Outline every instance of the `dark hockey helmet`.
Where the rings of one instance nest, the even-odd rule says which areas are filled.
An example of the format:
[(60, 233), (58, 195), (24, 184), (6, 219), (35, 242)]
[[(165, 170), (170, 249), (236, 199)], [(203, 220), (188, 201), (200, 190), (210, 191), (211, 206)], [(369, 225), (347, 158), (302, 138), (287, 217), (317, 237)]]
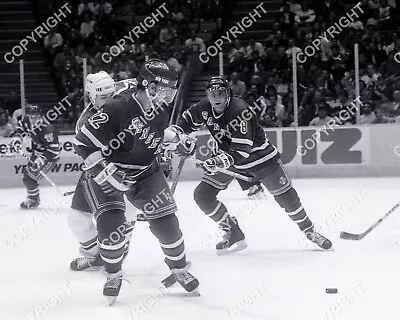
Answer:
[[(153, 101), (158, 99), (164, 101), (168, 104), (172, 102), (176, 94), (179, 80), (179, 75), (173, 67), (166, 62), (162, 60), (158, 59), (150, 59), (140, 68), (139, 74), (137, 78), (138, 84), (138, 88), (144, 88), (146, 91), (150, 99)], [(157, 84), (157, 91), (154, 95), (150, 95), (147, 89), (149, 84), (153, 82)]]
[(210, 103), (214, 110), (218, 113), (222, 113), (229, 104), (231, 96), (231, 90), (228, 81), (221, 76), (213, 76), (209, 81), (206, 87), (207, 97)]
[(142, 66), (137, 77), (138, 83), (144, 87), (147, 87), (150, 82), (155, 82), (162, 86), (177, 89), (179, 77), (179, 75), (171, 65), (164, 61), (159, 59), (150, 59)]

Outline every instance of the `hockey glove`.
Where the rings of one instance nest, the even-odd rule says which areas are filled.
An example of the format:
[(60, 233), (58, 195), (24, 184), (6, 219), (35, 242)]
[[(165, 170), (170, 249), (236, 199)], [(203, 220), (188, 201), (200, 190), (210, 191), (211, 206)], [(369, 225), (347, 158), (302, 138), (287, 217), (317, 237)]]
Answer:
[(225, 153), (221, 153), (218, 155), (213, 157), (206, 160), (202, 163), (202, 168), (207, 174), (211, 174), (212, 175), (221, 170), (225, 170), (232, 166), (234, 162), (234, 159), (229, 154)]
[(128, 191), (130, 187), (134, 182), (127, 182), (127, 177), (125, 172), (117, 168), (114, 163), (108, 161), (103, 158), (98, 159), (92, 163), (90, 155), (85, 161), (85, 165), (83, 170), (89, 173), (89, 175), (93, 177), (93, 181), (97, 183), (106, 194), (111, 194), (117, 192), (124, 192)]
[(164, 142), (164, 146), (166, 150), (171, 150), (177, 155), (183, 157), (188, 157), (192, 156), (195, 152), (196, 146), (195, 139), (183, 133), (182, 129), (178, 126), (172, 125), (165, 130)]
[(47, 161), (45, 157), (36, 155), (33, 155), (28, 162), (27, 167), (28, 165), (28, 168), (31, 172), (36, 173), (45, 165)]

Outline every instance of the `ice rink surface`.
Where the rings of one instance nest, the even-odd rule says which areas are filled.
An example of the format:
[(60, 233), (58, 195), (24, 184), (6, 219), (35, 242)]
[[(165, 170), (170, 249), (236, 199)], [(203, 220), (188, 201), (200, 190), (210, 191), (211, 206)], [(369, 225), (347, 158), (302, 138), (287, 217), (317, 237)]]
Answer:
[[(270, 196), (266, 200), (250, 202), (235, 181), (220, 197), (231, 212), (237, 214), (249, 245), (247, 249), (229, 256), (218, 257), (214, 249), (217, 238), (216, 226), (197, 207), (191, 196), (197, 182), (182, 182), (178, 184), (176, 199), (180, 210), (178, 214), (185, 237), (187, 256), (193, 265), (191, 272), (199, 278), (201, 297), (188, 296), (179, 285), (168, 290), (160, 288), (160, 280), (169, 274), (161, 251), (146, 223), (137, 224), (131, 243), (130, 253), (123, 267), (126, 274), (119, 298), (114, 306), (109, 307), (101, 292), (106, 277), (100, 273), (76, 273), (69, 270), (69, 262), (78, 256), (78, 246), (68, 228), (66, 220), (70, 196), (64, 204), (55, 191), (43, 181), (41, 191), (42, 209), (48, 210), (21, 211), (18, 204), (26, 197), (23, 189), (0, 189), (0, 281), (2, 288), (0, 295), (0, 320), (7, 320), (131, 320), (141, 319), (168, 320), (329, 320), (333, 319), (348, 320), (400, 320), (399, 290), (400, 286), (400, 209), (395, 212), (374, 231), (361, 241), (346, 241), (339, 238), (340, 231), (361, 233), (399, 201), (400, 178), (373, 178), (368, 179), (309, 179), (295, 180), (294, 184), (309, 215), (321, 232), (333, 241), (334, 251), (324, 252), (308, 241)], [(326, 294), (325, 288), (338, 288), (338, 294)], [(63, 192), (74, 188), (59, 186)]]

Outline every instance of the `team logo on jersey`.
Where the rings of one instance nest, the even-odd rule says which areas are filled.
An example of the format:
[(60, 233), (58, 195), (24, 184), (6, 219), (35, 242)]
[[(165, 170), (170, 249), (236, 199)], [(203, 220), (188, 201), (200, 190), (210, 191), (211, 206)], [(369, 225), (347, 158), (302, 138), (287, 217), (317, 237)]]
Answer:
[(206, 111), (202, 111), (202, 116), (204, 120), (207, 120), (208, 116), (208, 112)]
[(138, 134), (141, 133), (144, 127), (144, 125), (137, 117), (133, 119), (132, 119), (131, 123), (128, 128), (128, 130), (133, 131), (134, 131), (134, 134)]
[(285, 185), (287, 182), (287, 181), (286, 177), (282, 176), (279, 178), (279, 182), (281, 185)]

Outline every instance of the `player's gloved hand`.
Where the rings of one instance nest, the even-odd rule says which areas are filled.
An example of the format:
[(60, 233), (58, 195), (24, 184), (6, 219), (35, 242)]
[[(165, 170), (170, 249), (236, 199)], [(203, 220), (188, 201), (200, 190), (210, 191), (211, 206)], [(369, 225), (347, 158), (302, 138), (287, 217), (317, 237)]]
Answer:
[(39, 171), (45, 164), (47, 161), (45, 157), (36, 155), (33, 155), (28, 162), (27, 166), (29, 167), (27, 168), (33, 172)]
[(225, 170), (229, 168), (229, 167), (233, 165), (234, 161), (233, 157), (226, 153), (222, 152), (221, 153), (204, 161), (202, 164), (202, 169), (207, 173), (212, 175), (221, 170)]
[(90, 155), (85, 161), (85, 165), (83, 170), (89, 173), (93, 178), (93, 179), (101, 188), (106, 194), (111, 194), (115, 192), (125, 192), (136, 182), (128, 180), (130, 179), (123, 170), (118, 169), (114, 163), (108, 161), (103, 158), (96, 159), (93, 163)]
[(193, 138), (183, 133), (182, 129), (178, 126), (172, 125), (165, 130), (164, 141), (163, 143), (166, 150), (171, 150), (175, 154), (179, 156), (188, 157), (192, 156), (195, 152), (196, 146), (196, 140)]

